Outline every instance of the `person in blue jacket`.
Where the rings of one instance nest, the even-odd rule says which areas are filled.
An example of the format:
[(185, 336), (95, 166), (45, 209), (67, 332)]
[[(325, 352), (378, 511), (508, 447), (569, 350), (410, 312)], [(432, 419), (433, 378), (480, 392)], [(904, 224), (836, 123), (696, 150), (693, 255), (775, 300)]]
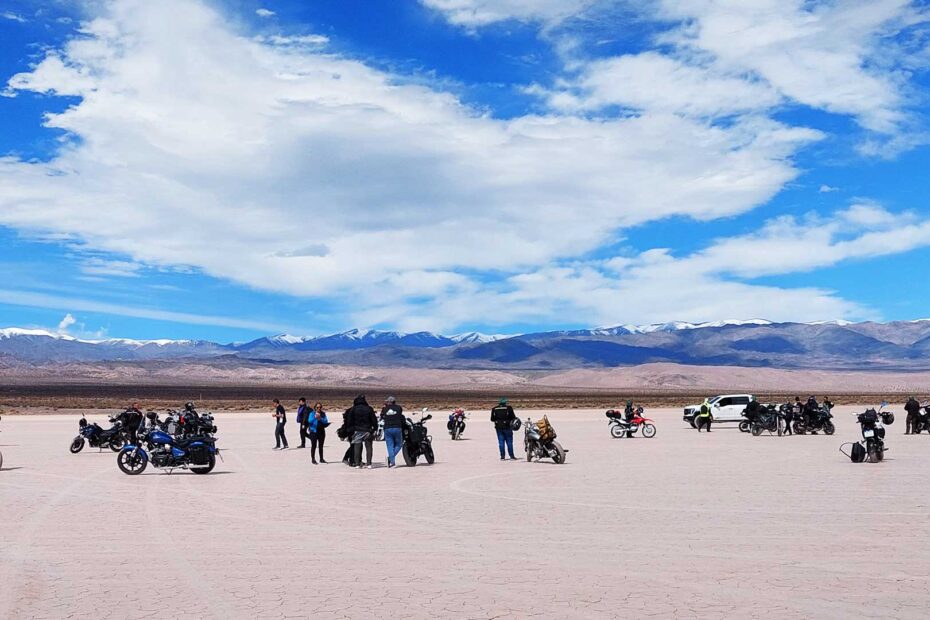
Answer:
[(307, 435), (310, 439), (311, 443), (311, 458), (313, 464), (317, 464), (316, 455), (317, 447), (319, 451), (319, 463), (326, 463), (323, 454), (323, 450), (326, 434), (326, 427), (330, 424), (326, 413), (323, 409), (322, 403), (316, 402), (312, 410), (308, 409), (307, 418)]

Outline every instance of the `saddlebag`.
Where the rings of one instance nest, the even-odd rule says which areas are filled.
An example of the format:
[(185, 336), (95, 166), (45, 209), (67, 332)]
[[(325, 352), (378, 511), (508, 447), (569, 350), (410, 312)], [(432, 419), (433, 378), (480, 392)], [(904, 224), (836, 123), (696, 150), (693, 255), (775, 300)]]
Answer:
[(553, 440), (557, 437), (553, 427), (549, 422), (546, 415), (536, 423), (541, 442), (548, 442)]
[(210, 452), (208, 447), (204, 444), (199, 444), (193, 445), (188, 449), (188, 451), (190, 458), (191, 464), (197, 466), (204, 465), (208, 465), (209, 463)]

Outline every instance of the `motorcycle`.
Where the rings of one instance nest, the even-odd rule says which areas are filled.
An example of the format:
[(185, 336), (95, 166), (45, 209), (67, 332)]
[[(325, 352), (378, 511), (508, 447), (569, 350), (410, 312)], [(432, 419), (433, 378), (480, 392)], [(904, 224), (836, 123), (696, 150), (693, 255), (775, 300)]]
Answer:
[(750, 431), (753, 436), (759, 436), (766, 431), (782, 436), (785, 423), (783, 413), (776, 409), (774, 405), (769, 405), (761, 408), (757, 415), (750, 422)]
[(827, 435), (833, 435), (835, 431), (835, 426), (832, 420), (833, 416), (829, 409), (825, 407), (821, 407), (810, 413), (803, 413), (794, 420), (793, 425), (793, 429), (794, 433), (803, 435), (809, 432), (815, 435), (818, 431), (822, 431)]
[(912, 433), (919, 434), (923, 431), (927, 431), (930, 435), (930, 406), (923, 406), (921, 410), (918, 412), (917, 417), (913, 424)]
[(137, 444), (124, 446), (117, 455), (117, 465), (122, 472), (128, 475), (137, 475), (142, 473), (150, 461), (154, 468), (166, 469), (170, 472), (176, 469), (188, 469), (197, 474), (208, 474), (214, 469), (219, 451), (215, 446), (215, 438), (208, 436), (174, 437), (159, 429), (152, 429), (141, 434)]
[(100, 449), (107, 448), (114, 452), (118, 452), (126, 444), (121, 423), (110, 415), (109, 420), (112, 425), (110, 429), (104, 429), (96, 423), (89, 424), (86, 418), (83, 414), (79, 422), (79, 433), (70, 444), (70, 452), (77, 455), (84, 447), (86, 441), (91, 447)]
[(447, 426), (450, 436), (452, 440), (459, 440), (466, 427), (465, 420), (467, 416), (463, 409), (456, 409), (450, 416)]
[(525, 431), (524, 444), (527, 461), (531, 463), (532, 459), (551, 458), (557, 465), (565, 462), (567, 451), (555, 440), (557, 436), (547, 417), (543, 416), (536, 424), (529, 417), (524, 426)]
[(874, 408), (867, 409), (864, 413), (857, 415), (857, 421), (860, 425), (862, 435), (865, 445), (865, 457), (872, 463), (883, 461), (884, 453), (887, 449), (884, 444), (885, 431), (884, 424), (892, 424), (894, 420), (893, 412), (884, 411), (884, 407), (888, 404), (883, 402), (877, 412)]
[(656, 433), (656, 428), (653, 420), (643, 417), (644, 409), (638, 406), (629, 420), (625, 419), (623, 412), (613, 410), (609, 410), (606, 414), (609, 419), (608, 423), (610, 433), (613, 438), (631, 437), (641, 429), (643, 437), (648, 438), (654, 437)]
[(377, 428), (374, 433), (373, 439), (376, 441), (384, 441), (384, 435), (385, 423), (383, 418), (379, 418)]
[(424, 408), (421, 412), (419, 421), (415, 422), (410, 418), (406, 418), (403, 434), (403, 444), (402, 451), (404, 460), (407, 466), (411, 467), (416, 466), (419, 457), (423, 456), (428, 464), (434, 464), (435, 458), (431, 443), (432, 439), (424, 423), (432, 418), (432, 415), (427, 413), (428, 409)]

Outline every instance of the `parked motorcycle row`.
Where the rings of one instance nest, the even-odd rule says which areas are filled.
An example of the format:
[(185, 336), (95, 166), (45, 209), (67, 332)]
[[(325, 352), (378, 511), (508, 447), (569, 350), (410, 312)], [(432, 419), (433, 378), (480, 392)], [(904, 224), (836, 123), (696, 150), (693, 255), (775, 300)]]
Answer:
[(779, 405), (769, 404), (765, 405), (759, 404), (757, 411), (751, 411), (748, 407), (743, 413), (744, 419), (739, 422), (739, 430), (757, 436), (767, 432), (781, 436), (787, 433), (789, 425), (793, 434), (799, 435), (824, 433), (831, 436), (835, 431), (835, 426), (832, 420), (833, 416), (829, 406), (821, 405), (811, 410), (803, 412), (797, 412), (794, 404), (789, 402)]
[(188, 402), (182, 411), (168, 410), (163, 419), (156, 411), (150, 411), (143, 415), (138, 409), (130, 408), (116, 416), (109, 416), (111, 426), (105, 429), (95, 423), (89, 424), (84, 415), (79, 421), (79, 433), (71, 443), (70, 451), (75, 454), (81, 451), (86, 444), (99, 450), (108, 449), (117, 453), (117, 467), (127, 475), (140, 475), (149, 464), (158, 469), (164, 469), (170, 472), (176, 469), (188, 469), (198, 474), (206, 474), (214, 469), (219, 451), (215, 446), (217, 429), (212, 413), (199, 414), (192, 403)]

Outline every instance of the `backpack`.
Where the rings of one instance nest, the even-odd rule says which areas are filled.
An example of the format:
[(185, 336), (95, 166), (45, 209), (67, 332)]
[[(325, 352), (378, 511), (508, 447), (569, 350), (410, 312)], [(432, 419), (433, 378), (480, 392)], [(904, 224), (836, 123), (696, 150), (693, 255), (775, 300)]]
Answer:
[(850, 454), (850, 458), (851, 462), (856, 463), (860, 463), (864, 462), (866, 455), (866, 450), (864, 446), (859, 442), (854, 442), (852, 446)]

